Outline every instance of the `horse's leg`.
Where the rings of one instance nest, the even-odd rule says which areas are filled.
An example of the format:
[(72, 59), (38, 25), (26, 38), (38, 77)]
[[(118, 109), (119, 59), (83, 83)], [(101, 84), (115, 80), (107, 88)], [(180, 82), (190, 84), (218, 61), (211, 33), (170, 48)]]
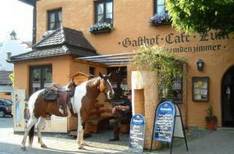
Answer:
[(45, 124), (45, 120), (46, 122), (45, 118), (41, 117), (40, 116), (38, 123), (37, 124), (37, 128), (36, 126), (37, 130), (38, 138), (38, 142), (40, 143), (42, 148), (47, 148), (47, 146), (43, 143), (42, 139), (41, 130), (44, 128)]
[(26, 150), (26, 146), (25, 146), (28, 134), (29, 134), (29, 132), (36, 123), (38, 119), (36, 117), (32, 116), (32, 118), (31, 116), (28, 122), (26, 127), (25, 128), (24, 136), (22, 142), (21, 148), (24, 150)]
[(77, 134), (77, 138), (78, 148), (80, 149), (84, 149), (83, 144), (83, 132), (82, 121), (80, 113), (76, 114), (78, 115), (78, 119)]

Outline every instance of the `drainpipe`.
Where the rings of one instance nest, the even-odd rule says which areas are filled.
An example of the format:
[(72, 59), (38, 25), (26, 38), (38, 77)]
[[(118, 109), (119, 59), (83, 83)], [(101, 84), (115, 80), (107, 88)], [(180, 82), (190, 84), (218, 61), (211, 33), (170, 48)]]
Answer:
[(37, 7), (36, 3), (37, 5), (37, 0), (34, 0), (33, 3), (33, 27), (32, 32), (33, 30), (32, 40), (32, 44), (35, 44), (36, 42), (36, 37), (37, 27), (36, 29), (37, 25)]

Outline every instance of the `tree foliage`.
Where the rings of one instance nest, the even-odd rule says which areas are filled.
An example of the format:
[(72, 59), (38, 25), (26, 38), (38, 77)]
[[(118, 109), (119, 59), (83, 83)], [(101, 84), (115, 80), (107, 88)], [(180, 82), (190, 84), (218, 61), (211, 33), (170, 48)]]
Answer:
[(166, 3), (166, 7), (168, 11), (170, 16), (171, 16), (172, 24), (177, 30), (179, 30), (187, 32), (197, 32), (202, 33), (207, 32), (212, 29), (217, 30), (219, 30), (226, 33), (234, 32), (234, 0), (167, 0)]

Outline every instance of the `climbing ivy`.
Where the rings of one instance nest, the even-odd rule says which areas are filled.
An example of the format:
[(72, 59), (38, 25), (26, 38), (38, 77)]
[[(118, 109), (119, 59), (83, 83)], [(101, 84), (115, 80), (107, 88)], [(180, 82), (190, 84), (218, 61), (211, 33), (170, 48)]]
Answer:
[(171, 94), (170, 91), (172, 90), (172, 86), (174, 79), (178, 77), (182, 77), (183, 71), (183, 65), (182, 65), (185, 61), (185, 59), (174, 55), (172, 52), (165, 51), (165, 49), (156, 46), (154, 47), (150, 47), (142, 46), (137, 52), (132, 61), (132, 64), (136, 69), (141, 70), (147, 70), (157, 72), (158, 76), (158, 84), (161, 93), (164, 90), (166, 90), (167, 96)]

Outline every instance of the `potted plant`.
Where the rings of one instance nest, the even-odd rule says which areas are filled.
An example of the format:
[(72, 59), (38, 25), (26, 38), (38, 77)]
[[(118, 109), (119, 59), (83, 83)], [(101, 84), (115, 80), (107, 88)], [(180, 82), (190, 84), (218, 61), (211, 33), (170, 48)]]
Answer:
[(217, 118), (214, 114), (213, 116), (213, 109), (210, 103), (209, 106), (207, 109), (207, 116), (205, 117), (206, 123), (206, 125), (207, 129), (212, 130), (216, 130), (217, 126)]

